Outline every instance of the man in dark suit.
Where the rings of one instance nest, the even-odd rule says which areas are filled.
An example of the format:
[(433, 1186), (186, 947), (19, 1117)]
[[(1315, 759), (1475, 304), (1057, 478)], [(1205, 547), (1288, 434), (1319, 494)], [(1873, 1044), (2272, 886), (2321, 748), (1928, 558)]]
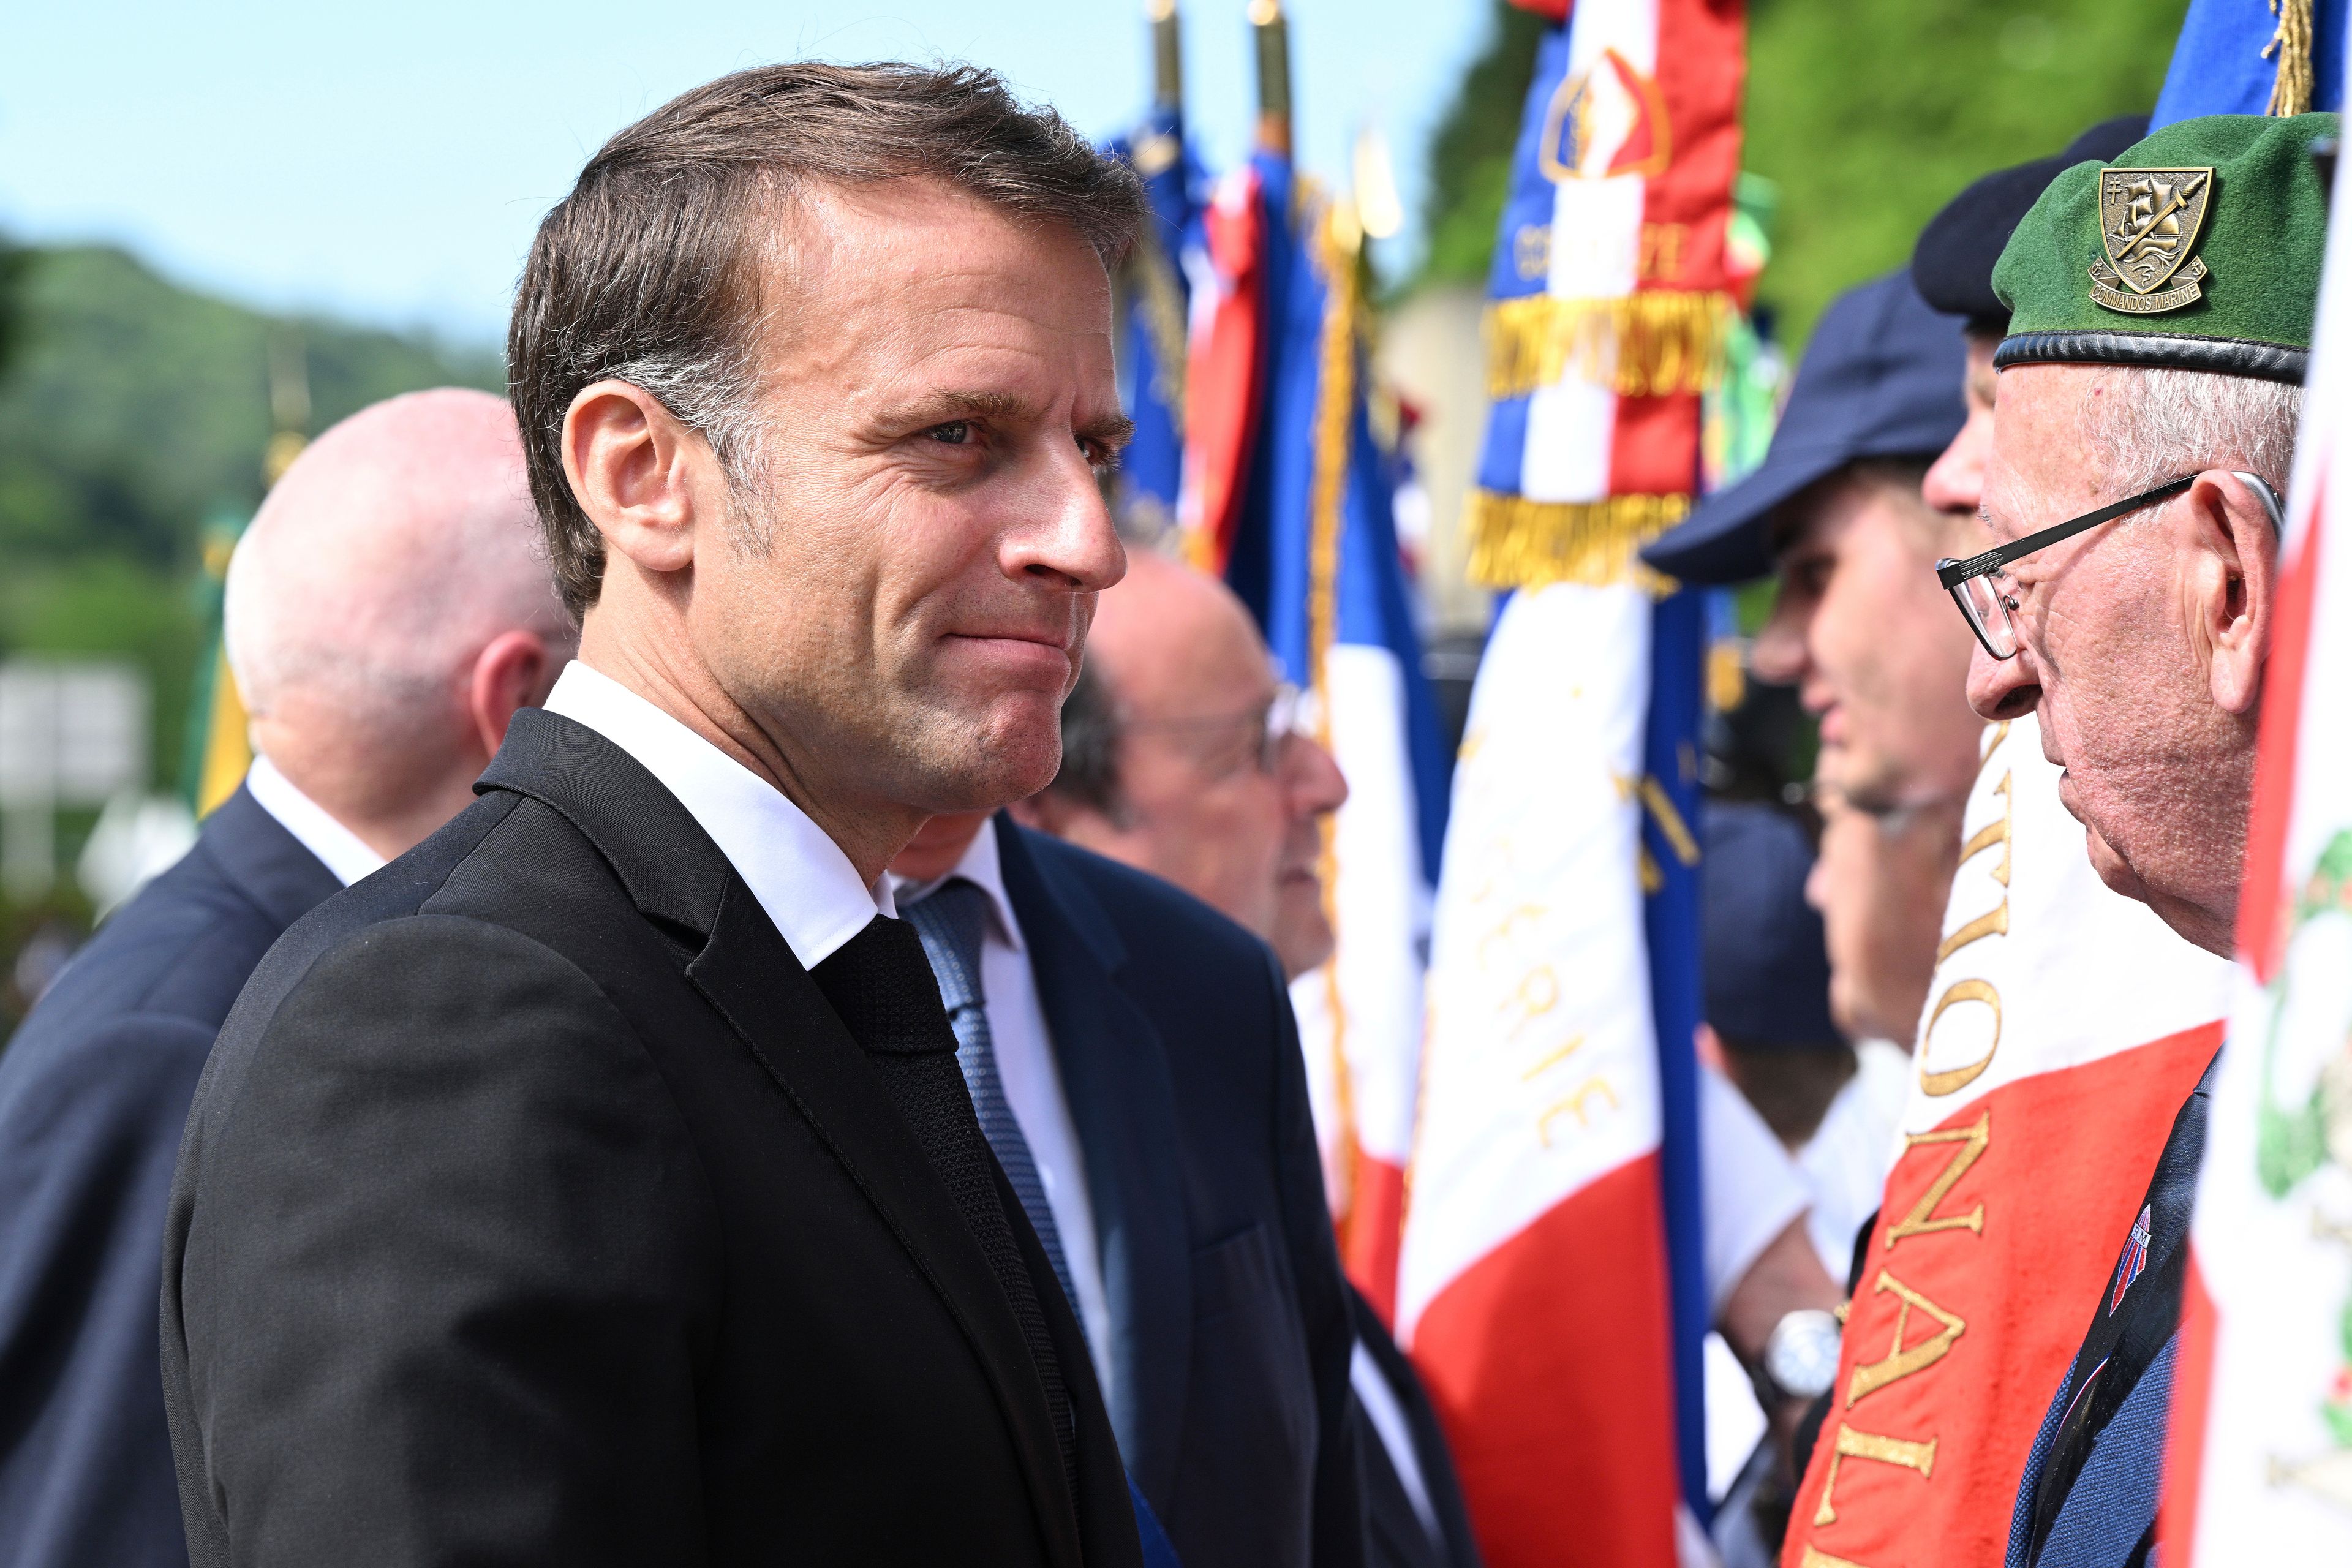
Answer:
[(951, 1009), (979, 1118), (1038, 1230), (1087, 1334), (1125, 1460), (1188, 1568), (1290, 1568), (1362, 1561), (1347, 1410), (1352, 1328), (1323, 1193), (1297, 1037), (1280, 970), (1260, 941), (1173, 886), (1016, 825), (1003, 813), (935, 817), (892, 865), (898, 902), (920, 931)]
[(920, 939), (896, 913), (883, 868), (931, 815), (991, 809), (1045, 784), (1096, 596), (1124, 567), (1097, 479), (1125, 435), (1112, 368), (1108, 272), (1140, 211), (1133, 176), (980, 70), (797, 64), (741, 72), (685, 95), (614, 138), (542, 225), (521, 282), (508, 356), (548, 553), (583, 637), (542, 712), (520, 717), (467, 813), (362, 888), (331, 899), (271, 951), (225, 1029), (193, 1111), (166, 1228), (164, 1390), (194, 1556), (206, 1565), (457, 1562), (1135, 1564), (1138, 1522), (1085, 1338), (980, 1123)]
[(247, 783), (207, 817), (194, 849), (106, 921), (0, 1054), (0, 1560), (16, 1568), (173, 1568), (188, 1561), (156, 1363), (155, 1310), (165, 1201), (192, 1096), (221, 1022), (262, 954), (290, 924), (341, 887), (367, 875), (461, 809), (517, 705), (541, 698), (573, 639), (534, 542), (513, 416), (500, 398), (457, 390), (411, 395), (362, 412), (320, 437), (283, 476), (242, 540), (229, 574), (226, 641), (260, 752)]
[[(1261, 941), (1234, 958), (1127, 934), (1120, 976), (1160, 1040), (1177, 1088), (1179, 1149), (1188, 1168), (1225, 1169), (1244, 1142), (1240, 1129), (1210, 1119), (1218, 1097), (1246, 1095), (1247, 1073), (1197, 1037), (1237, 992), (1255, 996), (1253, 967), (1291, 979), (1330, 958), (1334, 944), (1318, 871), (1324, 820), (1345, 801), (1348, 788), (1329, 753), (1290, 724), (1264, 641), (1241, 602), (1217, 580), (1167, 558), (1138, 553), (1124, 582), (1103, 598), (1092, 662), (1064, 710), (1065, 759), (1053, 786), (1014, 809), (1025, 821), (1182, 887)], [(1356, 1347), (1338, 1374), (1352, 1389), (1367, 1519), (1366, 1560), (1387, 1568), (1475, 1568), (1478, 1558), (1446, 1445), (1418, 1379), (1368, 1302), (1344, 1282)], [(1086, 869), (1097, 890), (1082, 908), (1115, 910), (1160, 884), (1147, 879), (1117, 879), (1080, 849), (1000, 828), (1008, 854)], [(1127, 1032), (1101, 1037), (1055, 1023), (1055, 1058), (1099, 1074), (1087, 1057), (1129, 1061)], [(1116, 1118), (1155, 1114), (1156, 1070), (1124, 1074), (1124, 1111), (1095, 1110), (1105, 1142), (1125, 1137)], [(1221, 1434), (1186, 1411), (1182, 1441), (1231, 1450), (1236, 1468), (1256, 1463), (1243, 1441), (1253, 1411), (1234, 1407), (1235, 1432)], [(1304, 1079), (1288, 997), (1279, 993), (1279, 1068), (1286, 1082)], [(1286, 1157), (1295, 1165), (1315, 1162), (1313, 1128), (1293, 1119)], [(1093, 1172), (1097, 1130), (1075, 1098), (1071, 1108)], [(1150, 1357), (1155, 1324), (1118, 1322)], [(1317, 1231), (1317, 1255), (1329, 1252), (1329, 1217), (1294, 1222)], [(1180, 1510), (1170, 1526), (1190, 1565), (1195, 1555)], [(1032, 921), (1016, 884), (1012, 904), (1024, 928)], [(1148, 1432), (1151, 1413), (1136, 1409), (1130, 1417)]]

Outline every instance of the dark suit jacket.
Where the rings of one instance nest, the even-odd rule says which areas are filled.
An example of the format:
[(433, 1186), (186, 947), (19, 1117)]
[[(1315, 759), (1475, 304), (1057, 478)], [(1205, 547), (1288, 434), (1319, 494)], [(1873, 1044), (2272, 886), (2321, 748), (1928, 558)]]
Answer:
[[(481, 783), (482, 798), (431, 840), (301, 921), (267, 957), (222, 1033), (193, 1109), (167, 1218), (163, 1301), (164, 1395), (197, 1568), (467, 1563), (896, 1564), (941, 1563), (1136, 1568), (1139, 1549), (1118, 1458), (1078, 1327), (1056, 1291), (1041, 1291), (1078, 1426), (1075, 1500), (1040, 1379), (987, 1259), (875, 1071), (740, 879), (680, 804), (622, 751), (567, 718), (525, 710)], [(1000, 1195), (1035, 1279), (1051, 1271), (1000, 1174)]]
[(255, 965), (284, 930), (339, 887), (335, 877), (241, 788), (206, 819), (195, 847), (113, 915), (44, 995), (0, 1058), (0, 1561), (16, 1568), (183, 1568), (187, 1559), (156, 1363), (155, 1306), (166, 1197), (192, 1095), (222, 1021)]
[(1129, 1468), (1189, 1568), (1338, 1568), (1364, 1561), (1348, 1376), (1353, 1334), (1326, 1204), (1295, 1020), (1276, 963), (1265, 946), (1224, 917), (1163, 881), (999, 818), (995, 824), (1007, 892), (1022, 926), (1086, 1167), (1114, 1332), (1112, 1418)]
[(1451, 1454), (1419, 1376), (1366, 1300), (1350, 1289), (1356, 1333), (1404, 1414), (1417, 1463), (1439, 1532), (1434, 1541), (1421, 1520), (1379, 1434), (1364, 1420), (1360, 1428), (1370, 1546), (1369, 1555), (1374, 1568), (1482, 1568)]

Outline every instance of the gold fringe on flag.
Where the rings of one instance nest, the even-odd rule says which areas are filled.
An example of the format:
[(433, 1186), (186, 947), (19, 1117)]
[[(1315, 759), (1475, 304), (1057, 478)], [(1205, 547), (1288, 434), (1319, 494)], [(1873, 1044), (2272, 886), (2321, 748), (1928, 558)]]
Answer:
[[(1359, 322), (1358, 270), (1362, 234), (1351, 205), (1342, 200), (1316, 212), (1312, 220), (1326, 276), (1327, 303), (1321, 335), (1309, 505), (1308, 595), (1308, 687), (1316, 694), (1317, 740), (1327, 752), (1333, 750), (1331, 701), (1327, 684), (1328, 653), (1336, 637), (1338, 583), (1355, 405)], [(1330, 1067), (1339, 1128), (1338, 1158), (1342, 1210), (1337, 1220), (1344, 1250), (1355, 1219), (1360, 1150), (1347, 1042), (1348, 1016), (1335, 959), (1323, 964), (1326, 1001), (1330, 1019)], [(1337, 902), (1336, 814), (1327, 814), (1321, 820), (1318, 866), (1324, 912), (1334, 932), (1344, 932)]]
[(1466, 525), (1470, 540), (1469, 573), (1473, 580), (1495, 588), (1535, 588), (1563, 582), (1599, 586), (1632, 584), (1658, 597), (1674, 590), (1673, 580), (1640, 563), (1638, 549), (1688, 514), (1690, 499), (1680, 495), (1627, 495), (1588, 503), (1543, 502), (1475, 489), (1468, 501)]
[(1572, 369), (1580, 377), (1629, 396), (1699, 393), (1711, 387), (1720, 376), (1737, 307), (1727, 294), (1659, 289), (1619, 298), (1560, 298), (1541, 294), (1496, 301), (1486, 310), (1487, 393), (1492, 399), (1520, 396), (1559, 381)]
[(2292, 116), (2309, 110), (2314, 90), (2312, 0), (2270, 0), (2270, 10), (2280, 19), (2275, 33), (2261, 53), (2264, 59), (2276, 54), (2278, 65), (2273, 89), (2264, 113), (2273, 117)]
[(1131, 287), (1136, 290), (1145, 330), (1150, 338), (1154, 359), (1153, 393), (1172, 417), (1180, 440), (1184, 427), (1188, 342), (1186, 310), (1175, 267), (1147, 219), (1126, 262)]

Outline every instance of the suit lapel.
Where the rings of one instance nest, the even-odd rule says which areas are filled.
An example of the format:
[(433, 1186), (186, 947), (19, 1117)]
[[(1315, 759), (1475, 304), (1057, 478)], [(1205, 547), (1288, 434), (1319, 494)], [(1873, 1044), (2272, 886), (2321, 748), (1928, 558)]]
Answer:
[(1119, 986), (1115, 976), (1125, 956), (1105, 910), (1081, 883), (1030, 848), (1028, 833), (1000, 815), (995, 824), (1007, 892), (1027, 943), (1066, 1099), (1081, 1142), (1112, 1323), (1113, 1422), (1129, 1472), (1149, 1496), (1166, 1499), (1173, 1489), (1189, 1367), (1192, 1298), (1189, 1235), (1173, 1089), (1159, 1031)]
[(625, 752), (570, 720), (528, 709), (517, 715), (508, 741), (478, 788), (503, 788), (537, 798), (571, 819), (609, 860), (643, 913), (706, 936), (685, 975), (751, 1051), (860, 1187), (956, 1318), (997, 1394), (1025, 1474), (1052, 1562), (1081, 1568), (1076, 1517), (1042, 1385), (1004, 1294), (950, 1195), (848, 1032), (746, 885), (682, 805)]

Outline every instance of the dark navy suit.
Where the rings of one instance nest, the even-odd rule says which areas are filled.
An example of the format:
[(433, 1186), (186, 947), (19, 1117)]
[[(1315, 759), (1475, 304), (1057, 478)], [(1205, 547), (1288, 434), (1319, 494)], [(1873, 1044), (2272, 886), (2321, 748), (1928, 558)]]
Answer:
[(195, 847), (111, 917), (45, 994), (0, 1057), (0, 1561), (15, 1568), (183, 1568), (188, 1558), (161, 1392), (157, 1317), (164, 1208), (192, 1097), (220, 1026), (253, 969), (281, 932), (340, 886), (330, 871), (241, 788), (206, 819)]
[(1185, 1568), (1332, 1568), (1366, 1561), (1349, 1366), (1354, 1333), (1325, 1201), (1297, 1037), (1286, 988), (1270, 951), (1231, 921), (1160, 879), (999, 819), (995, 823), (1004, 884), (1024, 933), (1087, 1175), (1113, 1328), (1111, 1418), (1128, 1469), (1167, 1528)]
[(2158, 1560), (2156, 1532), (2193, 1208), (2217, 1057), (2179, 1111), (2115, 1268), (2104, 1288), (2082, 1347), (2053, 1400), (2027, 1460), (2014, 1509), (2005, 1568), (2142, 1568)]
[(1373, 1568), (1480, 1568), (1482, 1564), (1448, 1446), (1418, 1374), (1360, 1292), (1350, 1291), (1359, 1341), (1392, 1394), (1403, 1417), (1433, 1520), (1424, 1525), (1386, 1447), (1368, 1418), (1360, 1420), (1369, 1561)]

